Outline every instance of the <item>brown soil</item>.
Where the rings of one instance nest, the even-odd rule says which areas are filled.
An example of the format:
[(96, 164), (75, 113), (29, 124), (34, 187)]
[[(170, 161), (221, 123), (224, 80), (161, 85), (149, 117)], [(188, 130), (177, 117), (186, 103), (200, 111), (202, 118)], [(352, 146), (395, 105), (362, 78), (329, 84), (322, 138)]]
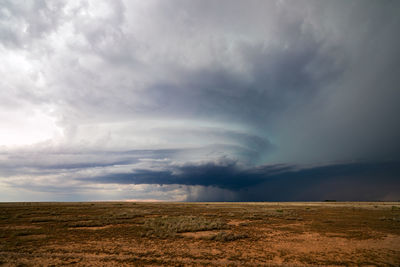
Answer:
[(245, 225), (251, 222), (250, 220), (231, 220), (226, 224), (234, 226), (240, 226)]
[(357, 266), (362, 265), (385, 266), (400, 266), (400, 203), (316, 203), (164, 203), (123, 203), (110, 202), (106, 203), (0, 203), (0, 266), (59, 266), (63, 265), (100, 266), (201, 266), (205, 265), (240, 266), (257, 266), (261, 265), (286, 266)]
[(219, 233), (219, 231), (198, 231), (196, 232), (189, 232), (181, 233), (180, 235), (184, 237), (199, 239), (204, 238), (210, 238), (215, 235)]

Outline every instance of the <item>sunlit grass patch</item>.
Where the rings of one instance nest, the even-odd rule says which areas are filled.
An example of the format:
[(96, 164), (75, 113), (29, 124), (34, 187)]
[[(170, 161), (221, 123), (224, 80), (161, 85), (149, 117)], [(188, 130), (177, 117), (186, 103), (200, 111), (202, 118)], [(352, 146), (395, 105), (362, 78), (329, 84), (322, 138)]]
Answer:
[(174, 236), (178, 233), (191, 232), (211, 230), (216, 230), (223, 229), (227, 227), (226, 223), (219, 219), (208, 219), (204, 217), (188, 216), (180, 216), (176, 217), (168, 216), (162, 216), (164, 217), (153, 218), (146, 220), (143, 226), (147, 231), (144, 234), (144, 236), (155, 236), (164, 238), (167, 237)]

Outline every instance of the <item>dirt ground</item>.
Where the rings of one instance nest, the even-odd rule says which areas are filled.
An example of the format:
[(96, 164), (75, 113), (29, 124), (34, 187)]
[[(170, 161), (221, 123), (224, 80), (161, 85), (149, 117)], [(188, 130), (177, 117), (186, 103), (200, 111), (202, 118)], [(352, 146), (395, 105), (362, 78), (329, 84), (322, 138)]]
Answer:
[(350, 265), (400, 266), (400, 202), (343, 203), (339, 202), (281, 203), (167, 203), (97, 202), (95, 203), (0, 203), (0, 266), (48, 266), (71, 265), (96, 266), (161, 266), (165, 265), (182, 266), (212, 265), (233, 266), (329, 266)]

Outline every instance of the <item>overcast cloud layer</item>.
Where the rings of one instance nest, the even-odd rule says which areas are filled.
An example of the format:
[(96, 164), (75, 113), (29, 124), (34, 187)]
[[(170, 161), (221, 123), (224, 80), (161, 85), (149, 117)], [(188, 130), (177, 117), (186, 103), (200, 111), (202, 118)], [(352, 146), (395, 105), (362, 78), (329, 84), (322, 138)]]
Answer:
[(400, 2), (384, 0), (286, 1), (210, 1), (206, 0), (138, 1), (95, 0), (91, 1), (28, 1), (0, 0), (0, 201), (59, 200), (119, 200), (124, 199), (212, 201), (313, 200), (335, 199), (342, 200), (400, 200), (400, 51)]

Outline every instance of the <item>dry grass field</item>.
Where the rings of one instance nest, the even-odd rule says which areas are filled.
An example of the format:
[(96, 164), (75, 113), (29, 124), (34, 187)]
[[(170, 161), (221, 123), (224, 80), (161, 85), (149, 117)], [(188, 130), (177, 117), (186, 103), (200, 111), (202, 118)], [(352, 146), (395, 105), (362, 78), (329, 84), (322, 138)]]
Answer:
[(0, 203), (0, 266), (58, 266), (63, 265), (122, 266), (126, 265), (149, 266), (171, 265), (176, 266), (195, 265), (249, 266), (270, 265), (274, 266), (355, 265), (400, 266), (400, 203), (396, 202), (358, 203), (322, 202), (298, 203), (152, 203), (107, 202), (103, 203)]

